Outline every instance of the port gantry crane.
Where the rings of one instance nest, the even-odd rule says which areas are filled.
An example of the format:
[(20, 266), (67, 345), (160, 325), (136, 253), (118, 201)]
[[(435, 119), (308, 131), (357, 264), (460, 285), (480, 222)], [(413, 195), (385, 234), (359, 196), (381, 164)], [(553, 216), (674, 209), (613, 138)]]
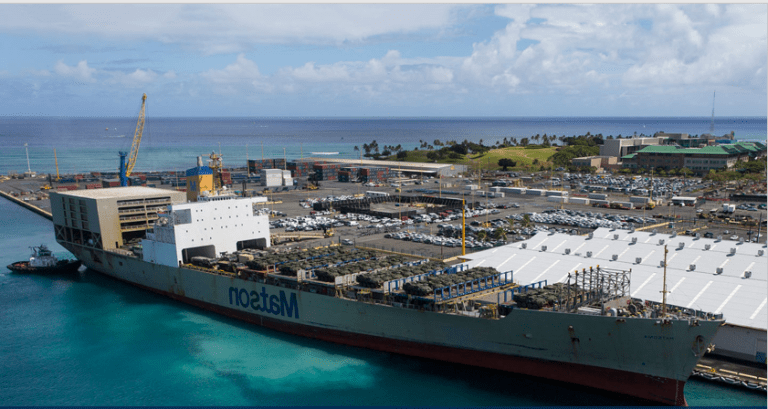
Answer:
[(146, 93), (143, 93), (141, 108), (139, 114), (136, 128), (133, 139), (129, 157), (126, 163), (126, 157), (127, 153), (123, 151), (119, 151), (120, 161), (119, 177), (120, 179), (120, 186), (128, 186), (128, 179), (135, 165), (142, 136), (145, 122), (145, 103), (147, 98)]

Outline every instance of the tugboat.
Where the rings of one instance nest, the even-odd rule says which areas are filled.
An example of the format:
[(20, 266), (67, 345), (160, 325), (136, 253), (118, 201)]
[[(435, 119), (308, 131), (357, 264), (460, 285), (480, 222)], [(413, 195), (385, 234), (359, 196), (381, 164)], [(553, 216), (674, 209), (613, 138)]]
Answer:
[(53, 274), (60, 273), (70, 273), (74, 272), (80, 267), (81, 263), (79, 260), (58, 260), (44, 244), (31, 247), (32, 251), (29, 261), (21, 261), (13, 263), (6, 267), (13, 272), (20, 273)]

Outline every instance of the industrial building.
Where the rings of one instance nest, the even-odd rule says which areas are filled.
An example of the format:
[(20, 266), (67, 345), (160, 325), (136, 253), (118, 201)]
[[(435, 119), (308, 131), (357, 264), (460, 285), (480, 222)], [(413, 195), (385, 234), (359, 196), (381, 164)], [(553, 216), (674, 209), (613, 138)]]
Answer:
[(738, 142), (731, 144), (726, 144), (696, 148), (685, 148), (673, 145), (665, 146), (649, 146), (642, 149), (633, 154), (627, 155), (622, 157), (623, 166), (629, 168), (638, 168), (651, 169), (662, 168), (666, 170), (688, 168), (696, 174), (705, 174), (712, 169), (732, 168), (739, 161), (746, 161), (753, 159), (761, 158), (766, 156), (766, 145), (760, 142)]
[(528, 284), (546, 280), (548, 284), (568, 281), (569, 276), (598, 265), (607, 268), (629, 271), (631, 276), (630, 295), (637, 298), (661, 302), (664, 285), (664, 249), (668, 249), (666, 266), (667, 303), (689, 309), (723, 314), (726, 321), (714, 340), (716, 354), (754, 362), (766, 363), (766, 332), (768, 325), (768, 290), (766, 286), (768, 275), (768, 257), (764, 244), (657, 233), (600, 228), (590, 234), (583, 236), (542, 232), (527, 240), (463, 256), (469, 267), (482, 266), (495, 268), (500, 271), (513, 271), (515, 280), (521, 284)]
[(309, 158), (309, 160), (314, 160), (318, 162), (341, 164), (352, 166), (369, 167), (386, 167), (399, 172), (405, 175), (414, 176), (452, 177), (463, 173), (467, 171), (467, 165), (437, 163), (407, 162), (358, 159), (340, 159), (318, 158)]
[(599, 156), (607, 156), (622, 157), (638, 151), (648, 146), (657, 146), (663, 144), (666, 139), (665, 137), (651, 137), (647, 138), (634, 138), (612, 139), (605, 139), (600, 147)]
[(573, 165), (580, 168), (583, 167), (594, 167), (598, 169), (605, 168), (609, 168), (618, 166), (618, 158), (613, 156), (591, 156), (587, 157), (575, 158), (571, 161)]

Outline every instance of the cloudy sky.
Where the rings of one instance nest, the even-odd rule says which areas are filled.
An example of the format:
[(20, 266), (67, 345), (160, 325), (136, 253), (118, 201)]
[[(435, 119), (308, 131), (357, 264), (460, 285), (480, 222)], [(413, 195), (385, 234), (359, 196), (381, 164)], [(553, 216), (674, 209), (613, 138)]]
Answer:
[(0, 115), (131, 116), (137, 113), (142, 92), (148, 94), (148, 112), (153, 116), (231, 116), (294, 117), (317, 116), (356, 117), (413, 116), (709, 116), (715, 91), (717, 116), (766, 116), (768, 6), (764, 4), (695, 5), (635, 4), (567, 5), (396, 4), (364, 5), (344, 4), (276, 5), (264, 4), (26, 5), (0, 4)]

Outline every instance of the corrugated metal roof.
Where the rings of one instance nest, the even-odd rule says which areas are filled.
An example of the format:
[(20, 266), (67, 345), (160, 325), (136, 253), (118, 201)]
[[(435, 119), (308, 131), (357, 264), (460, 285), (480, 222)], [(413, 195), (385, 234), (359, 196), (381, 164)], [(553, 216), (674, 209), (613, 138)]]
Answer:
[[(665, 243), (668, 249), (667, 260), (667, 303), (714, 313), (723, 313), (727, 323), (766, 330), (768, 326), (768, 252), (763, 244), (680, 236), (600, 228), (593, 233), (593, 237), (541, 232), (528, 240), (467, 255), (467, 265), (493, 267), (502, 272), (512, 271), (516, 283), (525, 284), (545, 280), (549, 283), (565, 282), (569, 272), (599, 265), (607, 268), (631, 271), (631, 296), (661, 302), (664, 271), (662, 265)], [(751, 278), (745, 278), (745, 271), (751, 271)], [(722, 268), (722, 273), (717, 275), (717, 268)], [(566, 249), (570, 249), (570, 254), (565, 254)], [(522, 243), (528, 248), (522, 249)]]

